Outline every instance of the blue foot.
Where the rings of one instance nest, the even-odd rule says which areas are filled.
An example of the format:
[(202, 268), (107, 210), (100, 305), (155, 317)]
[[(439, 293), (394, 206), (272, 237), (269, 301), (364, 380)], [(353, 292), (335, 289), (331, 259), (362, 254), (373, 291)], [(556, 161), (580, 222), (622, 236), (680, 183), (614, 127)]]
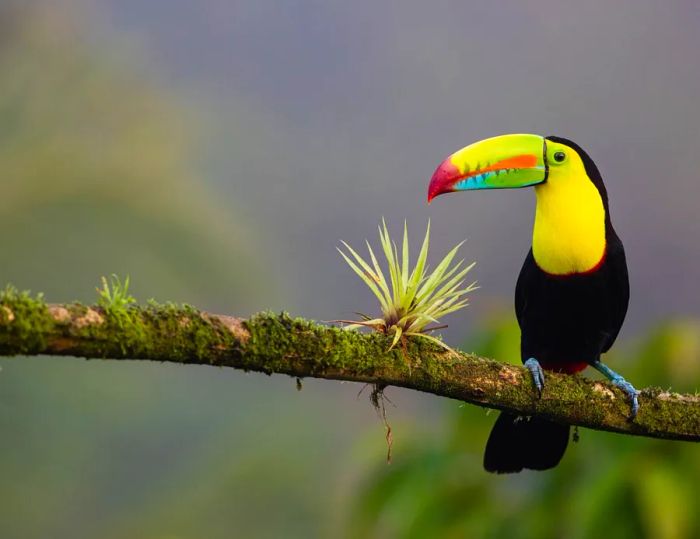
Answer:
[(638, 400), (638, 396), (639, 392), (623, 377), (608, 367), (600, 361), (596, 361), (591, 365), (609, 379), (611, 383), (623, 391), (627, 395), (631, 402), (631, 414), (630, 419), (634, 419), (637, 415), (639, 407)]
[(543, 369), (537, 359), (533, 358), (529, 358), (524, 364), (524, 365), (530, 372), (532, 376), (533, 382), (538, 392), (538, 397), (541, 397), (542, 392), (544, 388), (545, 380)]

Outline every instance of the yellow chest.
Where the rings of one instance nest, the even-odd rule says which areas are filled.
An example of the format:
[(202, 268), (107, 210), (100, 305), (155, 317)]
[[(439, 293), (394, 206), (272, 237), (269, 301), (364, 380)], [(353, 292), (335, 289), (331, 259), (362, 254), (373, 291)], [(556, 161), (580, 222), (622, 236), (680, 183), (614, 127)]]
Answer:
[(606, 247), (605, 230), (605, 209), (600, 195), (596, 187), (587, 177), (553, 178), (542, 184), (535, 187), (537, 202), (533, 234), (533, 255), (538, 266), (545, 272), (556, 275), (563, 275), (586, 272), (595, 268), (604, 256)]

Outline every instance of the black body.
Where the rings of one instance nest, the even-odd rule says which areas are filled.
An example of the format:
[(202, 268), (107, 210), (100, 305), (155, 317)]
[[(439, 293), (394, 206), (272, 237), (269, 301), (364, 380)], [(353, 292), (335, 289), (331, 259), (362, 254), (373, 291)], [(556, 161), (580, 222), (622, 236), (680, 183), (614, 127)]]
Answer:
[[(562, 276), (549, 275), (538, 267), (530, 250), (525, 260), (516, 286), (515, 301), (516, 314), (521, 330), (521, 357), (523, 362), (530, 358), (536, 358), (544, 369), (573, 373), (596, 361), (612, 346), (625, 318), (629, 296), (628, 275), (623, 245), (612, 227), (609, 216), (607, 194), (598, 170), (586, 153), (574, 143), (558, 138), (549, 138), (574, 148), (582, 158), (589, 178), (597, 187), (603, 201), (606, 215), (606, 253), (600, 265), (587, 273)], [(565, 452), (569, 435), (569, 427), (535, 418), (520, 418), (503, 412), (495, 424), (488, 441), (483, 464), (488, 471), (500, 473), (518, 472), (524, 468), (539, 470), (555, 467)]]
[(629, 296), (627, 269), (623, 245), (610, 226), (606, 234), (606, 253), (602, 264), (591, 272), (566, 276), (552, 276), (541, 270), (535, 262), (532, 251), (528, 253), (520, 274), (516, 288), (515, 306), (516, 314), (521, 330), (521, 355), (523, 362), (532, 357), (536, 358), (545, 369), (575, 372), (582, 369), (576, 367), (577, 363), (593, 363), (612, 346), (625, 318)]

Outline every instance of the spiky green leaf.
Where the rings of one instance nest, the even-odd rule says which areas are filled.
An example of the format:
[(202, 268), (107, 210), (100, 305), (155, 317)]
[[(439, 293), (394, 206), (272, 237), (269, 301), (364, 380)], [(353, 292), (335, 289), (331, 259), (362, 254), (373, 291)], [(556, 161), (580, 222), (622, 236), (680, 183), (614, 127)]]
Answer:
[(400, 251), (390, 235), (386, 223), (383, 218), (379, 230), (380, 245), (388, 268), (388, 280), (371, 246), (368, 241), (369, 264), (346, 243), (342, 242), (349, 254), (338, 250), (353, 270), (364, 281), (380, 302), (382, 317), (371, 320), (365, 316), (363, 321), (352, 323), (347, 328), (369, 327), (381, 332), (392, 334), (391, 349), (407, 337), (423, 337), (451, 351), (447, 345), (437, 338), (425, 333), (433, 330), (428, 325), (439, 323), (439, 319), (468, 305), (467, 295), (477, 288), (474, 282), (464, 288), (465, 277), (473, 267), (474, 263), (464, 266), (464, 259), (453, 265), (454, 259), (463, 242), (451, 249), (431, 273), (427, 271), (427, 260), (430, 242), (430, 221), (415, 264), (411, 269), (407, 225), (405, 221)]

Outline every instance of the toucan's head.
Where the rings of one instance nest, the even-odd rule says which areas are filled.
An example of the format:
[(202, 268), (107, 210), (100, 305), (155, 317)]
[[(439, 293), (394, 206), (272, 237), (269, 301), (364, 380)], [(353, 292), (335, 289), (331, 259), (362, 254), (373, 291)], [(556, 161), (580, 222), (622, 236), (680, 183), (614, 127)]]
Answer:
[(428, 192), (428, 202), (440, 194), (458, 191), (488, 189), (519, 188), (547, 183), (556, 184), (570, 178), (585, 178), (593, 183), (598, 190), (605, 204), (607, 204), (607, 196), (598, 171), (590, 157), (578, 146), (572, 142), (558, 137), (545, 137), (529, 134), (508, 134), (482, 140), (472, 144), (452, 154), (439, 165), (431, 179)]
[(532, 252), (538, 267), (549, 274), (564, 275), (589, 272), (604, 260), (608, 232), (614, 233), (610, 220), (606, 190), (594, 162), (579, 146), (565, 139), (527, 134), (509, 134), (482, 140), (457, 151), (440, 164), (429, 183), (428, 201), (443, 193), (468, 190), (514, 188), (534, 186), (537, 200), (533, 230)]

